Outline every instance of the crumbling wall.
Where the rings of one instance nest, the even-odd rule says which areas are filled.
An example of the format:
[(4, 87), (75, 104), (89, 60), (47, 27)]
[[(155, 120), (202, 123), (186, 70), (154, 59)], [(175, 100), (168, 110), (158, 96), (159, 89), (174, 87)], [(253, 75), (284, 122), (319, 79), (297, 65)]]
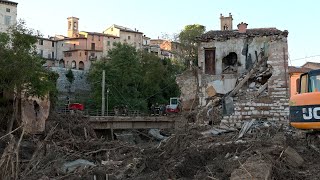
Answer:
[(288, 67), (288, 53), (287, 38), (282, 36), (273, 36), (268, 43), (268, 48), (264, 55), (268, 57), (267, 64), (271, 71), (272, 75), (267, 81), (267, 87), (265, 91), (261, 95), (257, 95), (258, 87), (249, 83), (243, 88), (245, 92), (239, 92), (234, 99), (234, 113), (229, 116), (224, 116), (222, 123), (227, 123), (233, 125), (240, 126), (242, 120), (263, 119), (278, 121), (283, 121), (287, 119), (289, 112), (288, 102), (289, 100), (289, 90), (288, 86), (289, 82)]
[(34, 134), (44, 132), (45, 128), (45, 123), (48, 118), (50, 109), (50, 102), (48, 97), (41, 98), (35, 97), (30, 97), (26, 99), (22, 99), (21, 109), (21, 113), (22, 121), (24, 123), (24, 127), (27, 134), (28, 133)]
[(197, 76), (199, 76), (193, 71), (187, 71), (182, 74), (178, 76), (177, 75), (176, 81), (177, 83), (180, 88), (181, 93), (180, 97), (182, 105), (182, 109), (185, 110), (189, 110), (197, 106), (199, 101), (198, 98), (198, 92), (197, 88), (198, 84)]

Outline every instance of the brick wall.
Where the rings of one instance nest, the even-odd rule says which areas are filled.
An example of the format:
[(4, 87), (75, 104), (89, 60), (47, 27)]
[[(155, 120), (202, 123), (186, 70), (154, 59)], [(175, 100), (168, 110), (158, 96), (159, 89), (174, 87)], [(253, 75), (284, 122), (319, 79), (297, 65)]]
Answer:
[(288, 63), (288, 53), (287, 38), (285, 37), (277, 36), (270, 40), (269, 44), (269, 48), (267, 53), (268, 57), (267, 63), (272, 66), (272, 76), (268, 79), (267, 84), (268, 82), (267, 96), (252, 98), (255, 92), (247, 92), (240, 97), (234, 97), (234, 112), (232, 115), (223, 117), (222, 123), (227, 123), (234, 126), (241, 126), (241, 121), (245, 120), (260, 119), (264, 119), (272, 121), (281, 121), (286, 124), (288, 118), (289, 112), (289, 86)]

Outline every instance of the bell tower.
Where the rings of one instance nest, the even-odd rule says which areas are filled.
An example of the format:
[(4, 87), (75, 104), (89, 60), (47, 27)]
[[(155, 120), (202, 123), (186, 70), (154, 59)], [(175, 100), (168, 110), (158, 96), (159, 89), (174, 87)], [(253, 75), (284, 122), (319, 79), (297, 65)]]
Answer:
[(70, 38), (79, 37), (79, 33), (78, 24), (79, 18), (75, 17), (69, 17), (67, 18), (68, 20), (68, 37)]
[(221, 13), (220, 15), (221, 31), (228, 30), (233, 30), (232, 23), (233, 25), (233, 19), (231, 14), (230, 12), (228, 17), (224, 17)]

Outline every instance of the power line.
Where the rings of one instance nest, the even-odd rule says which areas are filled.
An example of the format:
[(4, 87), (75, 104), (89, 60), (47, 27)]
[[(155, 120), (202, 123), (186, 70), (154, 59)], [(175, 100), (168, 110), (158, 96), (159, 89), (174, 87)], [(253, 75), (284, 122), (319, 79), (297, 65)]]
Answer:
[(292, 61), (302, 60), (314, 57), (319, 57), (320, 55), (311, 55), (313, 56), (308, 56), (303, 58), (299, 58), (291, 60)]

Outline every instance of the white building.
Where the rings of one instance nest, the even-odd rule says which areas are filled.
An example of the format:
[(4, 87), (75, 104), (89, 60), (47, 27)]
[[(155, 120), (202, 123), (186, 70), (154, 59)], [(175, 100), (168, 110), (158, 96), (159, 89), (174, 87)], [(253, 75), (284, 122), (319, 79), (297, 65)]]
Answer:
[(0, 0), (0, 32), (6, 32), (9, 27), (17, 23), (17, 7), (18, 3), (6, 0)]

